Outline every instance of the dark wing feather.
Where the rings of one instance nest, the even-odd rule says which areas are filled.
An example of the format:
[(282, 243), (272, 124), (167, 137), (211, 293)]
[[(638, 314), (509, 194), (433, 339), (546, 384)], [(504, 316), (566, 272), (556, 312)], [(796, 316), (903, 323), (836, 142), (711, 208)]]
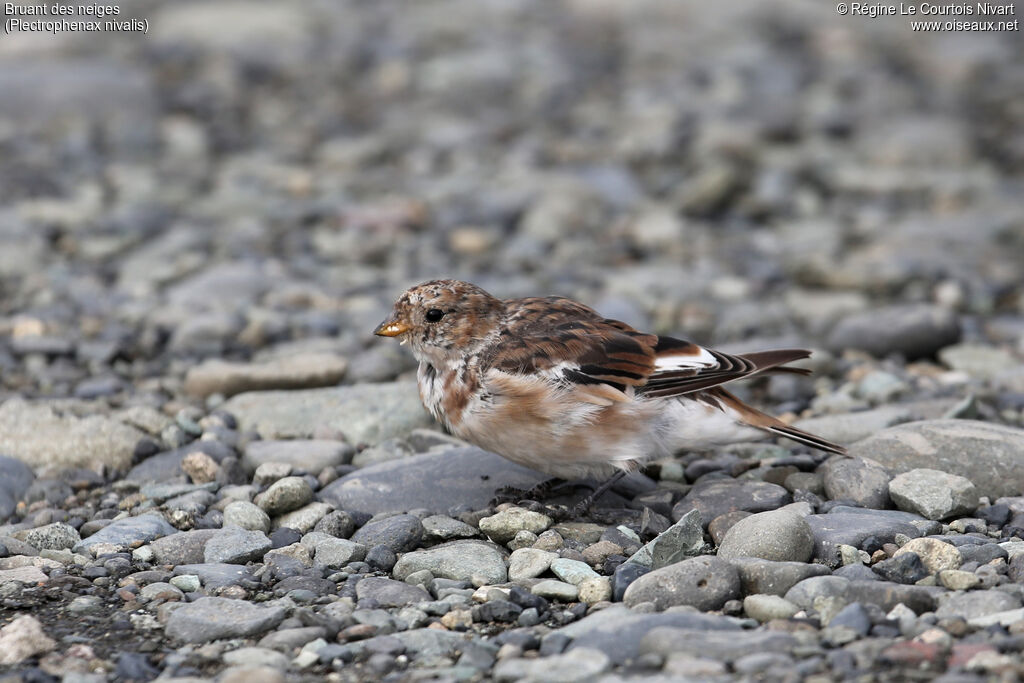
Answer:
[(777, 367), (810, 355), (806, 350), (782, 350), (733, 355), (708, 349), (684, 340), (642, 333), (619, 321), (604, 318), (592, 309), (569, 299), (549, 297), (522, 299), (508, 302), (509, 310), (515, 311), (500, 333), (502, 342), (485, 365), (507, 372), (516, 373), (544, 372), (564, 363), (561, 376), (564, 381), (576, 384), (608, 384), (620, 390), (633, 386), (639, 394), (651, 397), (671, 397), (697, 392), (761, 372), (774, 370), (804, 372), (798, 369)]

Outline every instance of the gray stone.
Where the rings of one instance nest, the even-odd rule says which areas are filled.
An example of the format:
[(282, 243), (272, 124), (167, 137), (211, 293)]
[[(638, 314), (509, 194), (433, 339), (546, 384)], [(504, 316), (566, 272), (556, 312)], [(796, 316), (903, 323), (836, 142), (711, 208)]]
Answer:
[(185, 390), (195, 396), (204, 397), (216, 393), (225, 396), (232, 396), (243, 392), (280, 389), (289, 390), (335, 386), (344, 375), (348, 364), (344, 358), (331, 353), (305, 353), (287, 357), (277, 358), (264, 362), (240, 363), (211, 359), (189, 369), (185, 379)]
[(939, 353), (939, 359), (945, 364), (954, 370), (965, 372), (972, 377), (985, 380), (998, 378), (1005, 370), (1018, 364), (1014, 356), (1002, 349), (997, 347), (978, 344), (959, 344), (944, 348)]
[(249, 531), (237, 526), (226, 525), (209, 539), (204, 548), (204, 563), (244, 564), (260, 561), (265, 553), (271, 549), (273, 544), (267, 536), (261, 531)]
[(275, 440), (250, 442), (246, 447), (241, 463), (248, 473), (252, 473), (263, 463), (282, 463), (290, 465), (293, 472), (305, 472), (316, 474), (325, 468), (346, 464), (351, 460), (354, 450), (352, 446), (342, 441), (297, 439), (288, 441)]
[(41, 623), (34, 617), (26, 614), (18, 616), (0, 630), (0, 666), (6, 667), (20, 663), (32, 657), (46, 653), (56, 649), (57, 643), (47, 635)]
[(271, 519), (264, 510), (251, 502), (239, 500), (231, 503), (224, 507), (224, 525), (233, 525), (245, 529), (269, 533), (271, 526)]
[(857, 412), (823, 415), (796, 421), (794, 426), (840, 444), (851, 444), (889, 427), (921, 418), (910, 407), (902, 405), (885, 405), (877, 408)]
[(939, 520), (971, 513), (977, 508), (979, 500), (977, 489), (968, 478), (932, 469), (918, 468), (898, 475), (889, 483), (889, 493), (896, 505), (902, 510), (917, 513), (929, 519)]
[(361, 511), (372, 514), (422, 509), (443, 513), (456, 501), (473, 509), (483, 509), (493, 497), (497, 488), (505, 486), (527, 489), (547, 478), (542, 474), (515, 464), (495, 454), (473, 447), (450, 449), (370, 466), (340, 478), (320, 491), (320, 498), (340, 509)]
[(600, 575), (584, 562), (566, 558), (557, 558), (552, 561), (550, 567), (551, 572), (556, 575), (559, 579), (578, 587), (581, 583), (589, 579), (598, 578)]
[(814, 551), (814, 538), (810, 527), (806, 519), (785, 509), (754, 514), (739, 521), (728, 530), (718, 550), (718, 556), (727, 560), (742, 557), (752, 557), (781, 562), (805, 562), (810, 559)]
[(645, 574), (629, 585), (622, 600), (628, 607), (644, 602), (653, 602), (659, 611), (677, 605), (691, 605), (703, 611), (719, 609), (726, 601), (741, 597), (741, 586), (738, 572), (731, 564), (714, 556), (703, 556), (689, 559)]
[(738, 571), (744, 594), (769, 594), (777, 596), (784, 596), (789, 589), (801, 581), (814, 576), (825, 576), (831, 573), (829, 568), (820, 564), (809, 564), (802, 562), (780, 562), (748, 557), (739, 557), (729, 561)]
[(791, 502), (791, 496), (784, 487), (761, 481), (731, 480), (712, 480), (696, 484), (686, 497), (674, 506), (672, 513), (673, 519), (678, 521), (690, 510), (698, 510), (705, 527), (718, 516), (737, 510), (752, 512), (762, 512), (776, 509)]
[(926, 570), (931, 574), (936, 574), (945, 570), (958, 569), (963, 562), (963, 558), (960, 552), (955, 546), (933, 538), (914, 538), (907, 542), (894, 554), (894, 558), (907, 553), (914, 553), (919, 557)]
[(463, 538), (472, 538), (478, 536), (477, 529), (466, 523), (444, 515), (431, 515), (421, 520), (424, 531), (425, 538), (432, 540), (448, 541)]
[(420, 587), (383, 577), (367, 577), (360, 580), (356, 585), (356, 595), (359, 600), (373, 600), (383, 607), (399, 607), (432, 600), (432, 596)]
[(34, 481), (35, 477), (32, 469), (18, 459), (4, 455), (0, 455), (0, 520), (8, 518), (15, 510), (17, 502), (23, 499), (24, 494)]
[(637, 613), (619, 604), (591, 613), (582, 619), (555, 631), (572, 639), (568, 649), (591, 648), (604, 652), (618, 665), (637, 657), (642, 637), (653, 629), (666, 626), (710, 632), (717, 631), (735, 635), (740, 629), (740, 621), (726, 617), (679, 611), (672, 611), (656, 613)]
[(955, 419), (919, 421), (892, 427), (850, 446), (850, 456), (872, 459), (895, 473), (902, 473), (924, 466), (967, 478), (978, 488), (978, 494), (992, 498), (1021, 495), (1024, 478), (1024, 430), (988, 422)]
[(198, 564), (204, 563), (205, 551), (205, 545), (212, 537), (218, 533), (218, 529), (200, 529), (175, 533), (153, 540), (148, 546), (152, 552), (156, 563), (167, 565)]
[(748, 617), (752, 618), (762, 623), (776, 619), (787, 619), (793, 616), (800, 610), (798, 606), (777, 595), (771, 594), (753, 594), (744, 598), (743, 603), (744, 611)]
[(533, 548), (521, 548), (512, 552), (509, 558), (508, 575), (510, 581), (519, 581), (537, 577), (548, 571), (552, 562), (559, 556), (555, 553)]
[(175, 576), (193, 575), (198, 577), (204, 587), (208, 590), (214, 590), (225, 586), (236, 585), (243, 581), (250, 582), (257, 581), (251, 572), (244, 565), (195, 563), (179, 565), (174, 568), (173, 572)]
[(394, 579), (403, 580), (415, 571), (428, 570), (436, 577), (458, 580), (468, 580), (480, 585), (504, 583), (508, 578), (504, 556), (498, 547), (483, 541), (464, 540), (447, 543), (424, 550), (409, 552), (400, 557), (393, 570)]
[(64, 468), (83, 467), (98, 470), (104, 466), (116, 471), (125, 471), (131, 466), (135, 448), (145, 434), (137, 429), (102, 415), (79, 417), (59, 411), (54, 405), (46, 403), (31, 403), (19, 398), (11, 398), (0, 404), (0, 453), (10, 454), (31, 467), (47, 467)]
[(881, 543), (892, 542), (897, 534), (902, 534), (913, 538), (922, 535), (918, 528), (908, 522), (893, 518), (888, 515), (871, 514), (867, 510), (857, 513), (850, 512), (810, 515), (806, 518), (814, 537), (814, 559), (833, 567), (840, 565), (840, 545), (848, 545), (858, 548), (870, 537), (876, 537)]
[(889, 490), (890, 475), (882, 468), (865, 460), (842, 457), (833, 457), (821, 467), (826, 495), (832, 500), (848, 500), (866, 508), (883, 509), (890, 507)]
[(856, 312), (843, 318), (837, 323), (828, 336), (826, 344), (829, 350), (838, 353), (848, 349), (860, 349), (878, 357), (899, 353), (911, 360), (933, 355), (939, 350), (959, 341), (961, 332), (957, 316), (949, 310), (936, 306), (917, 304), (908, 304), (883, 308), (873, 307), (870, 311)]
[(517, 533), (524, 530), (536, 534), (543, 532), (551, 526), (552, 520), (547, 515), (517, 507), (509, 507), (491, 516), (482, 518), (479, 522), (479, 529), (496, 543), (504, 544), (513, 539)]
[(420, 403), (415, 382), (396, 382), (289, 391), (255, 391), (237, 395), (225, 402), (222, 409), (235, 415), (242, 429), (253, 429), (265, 439), (307, 439), (325, 429), (343, 433), (350, 444), (378, 443), (388, 438), (405, 434), (413, 429), (431, 424), (430, 418)]
[(814, 609), (816, 598), (837, 598), (845, 604), (856, 602), (875, 605), (888, 612), (901, 602), (918, 614), (934, 610), (936, 605), (936, 595), (943, 593), (943, 589), (931, 588), (922, 586), (904, 585), (878, 580), (851, 580), (837, 576), (820, 576), (806, 579), (797, 584), (785, 594), (784, 598), (804, 609)]
[(72, 550), (77, 553), (86, 552), (99, 545), (110, 545), (125, 550), (130, 548), (136, 543), (149, 541), (178, 531), (160, 516), (151, 514), (136, 516), (115, 521), (76, 544)]
[(173, 610), (167, 620), (165, 630), (168, 637), (192, 643), (202, 643), (220, 639), (252, 636), (275, 628), (286, 617), (286, 610), (279, 606), (259, 606), (246, 601), (212, 597), (204, 597), (191, 603), (185, 603)]
[(365, 557), (368, 549), (365, 545), (346, 539), (341, 539), (317, 532), (311, 532), (303, 536), (302, 542), (314, 555), (314, 563), (320, 566), (334, 568), (342, 568), (353, 562), (362, 561)]
[(1000, 613), (1021, 608), (1021, 599), (1000, 590), (975, 590), (967, 592), (952, 592), (939, 595), (939, 605), (936, 611), (937, 618), (962, 618), (968, 620), (973, 620)]
[(333, 510), (332, 506), (326, 503), (312, 502), (298, 509), (283, 515), (274, 519), (272, 525), (273, 529), (284, 527), (291, 528), (303, 533), (310, 531), (328, 514)]
[(278, 480), (271, 484), (266, 491), (256, 497), (254, 502), (270, 516), (275, 516), (283, 514), (299, 509), (311, 501), (313, 497), (313, 492), (310, 486), (302, 477), (290, 476)]
[(76, 546), (81, 540), (79, 533), (75, 528), (62, 522), (58, 522), (16, 533), (15, 537), (25, 541), (37, 549), (42, 550), (46, 549), (53, 550), (70, 549)]
[(703, 631), (694, 629), (658, 626), (652, 629), (640, 641), (639, 654), (656, 654), (666, 657), (674, 653), (683, 653), (723, 661), (732, 661), (754, 652), (783, 652), (793, 649), (798, 643), (796, 637), (787, 633), (767, 631)]
[(593, 680), (609, 669), (611, 665), (610, 659), (603, 651), (587, 648), (576, 648), (567, 652), (538, 659), (508, 658), (500, 660), (493, 669), (494, 679), (505, 681), (522, 680), (540, 683), (582, 683)]
[(401, 514), (370, 521), (354, 533), (351, 540), (369, 547), (384, 545), (396, 553), (406, 552), (415, 549), (423, 538), (423, 529), (419, 519), (413, 515)]
[(544, 579), (533, 584), (530, 590), (533, 594), (549, 600), (553, 600), (567, 603), (577, 601), (579, 597), (579, 590), (576, 585), (563, 581), (551, 579)]
[(694, 509), (686, 513), (674, 524), (642, 547), (627, 560), (629, 562), (656, 569), (702, 554), (706, 548), (700, 511)]

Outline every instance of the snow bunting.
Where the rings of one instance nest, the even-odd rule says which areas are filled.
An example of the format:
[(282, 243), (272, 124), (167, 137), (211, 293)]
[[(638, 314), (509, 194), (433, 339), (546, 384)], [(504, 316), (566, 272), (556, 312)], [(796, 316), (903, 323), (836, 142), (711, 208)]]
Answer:
[(374, 331), (376, 335), (399, 338), (418, 359), (418, 388), (423, 404), (452, 434), (517, 463), (560, 479), (613, 477), (588, 498), (587, 505), (617, 479), (647, 462), (686, 449), (697, 449), (779, 435), (830, 453), (846, 453), (843, 447), (788, 425), (745, 404), (721, 385), (764, 372), (808, 373), (784, 364), (810, 356), (810, 352), (796, 348), (731, 355), (679, 339), (640, 332), (569, 298), (545, 297), (499, 300), (475, 285), (457, 280), (435, 280), (413, 287), (399, 297), (390, 316)]

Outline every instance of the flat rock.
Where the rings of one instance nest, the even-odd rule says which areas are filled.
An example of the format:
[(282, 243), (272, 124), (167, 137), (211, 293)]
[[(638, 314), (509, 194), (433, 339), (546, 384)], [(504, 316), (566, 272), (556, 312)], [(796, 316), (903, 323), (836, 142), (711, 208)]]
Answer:
[(376, 602), (382, 607), (398, 607), (431, 600), (432, 596), (420, 587), (384, 577), (367, 577), (360, 580), (356, 585), (356, 594), (359, 601), (372, 600)]
[(480, 585), (504, 583), (508, 579), (504, 556), (497, 546), (483, 541), (463, 540), (439, 545), (428, 549), (409, 552), (400, 557), (393, 570), (394, 579), (403, 580), (414, 572), (427, 569), (436, 577), (458, 580), (469, 580)]
[(699, 511), (705, 527), (718, 516), (737, 510), (752, 512), (760, 512), (773, 510), (791, 502), (791, 495), (784, 487), (763, 481), (729, 480), (713, 480), (696, 484), (690, 492), (678, 503), (673, 507), (672, 516), (677, 521), (693, 508)]
[(367, 547), (372, 547), (380, 545), (386, 546), (396, 553), (402, 553), (415, 549), (422, 539), (423, 535), (423, 529), (420, 520), (415, 515), (401, 514), (370, 521), (352, 535), (351, 540)]
[(293, 471), (317, 474), (325, 468), (346, 464), (350, 461), (355, 449), (352, 446), (342, 441), (298, 439), (294, 440), (279, 440), (253, 441), (248, 444), (241, 459), (241, 464), (248, 474), (252, 474), (262, 463), (284, 463), (290, 465)]
[(931, 356), (944, 347), (959, 342), (961, 332), (958, 317), (947, 309), (932, 305), (910, 304), (878, 308), (874, 306), (870, 311), (856, 312), (841, 319), (833, 328), (827, 338), (826, 347), (831, 351), (839, 353), (847, 349), (859, 349), (878, 357), (899, 353), (911, 360)]
[(332, 353), (305, 353), (274, 359), (264, 362), (240, 363), (211, 359), (191, 368), (185, 377), (185, 390), (194, 396), (205, 397), (216, 393), (227, 397), (247, 391), (304, 389), (337, 385), (344, 375), (348, 364), (344, 358)]
[(893, 501), (902, 510), (918, 513), (928, 519), (939, 520), (971, 513), (977, 508), (979, 500), (977, 489), (968, 478), (928, 468), (919, 468), (897, 475), (889, 484), (889, 493)]
[(203, 643), (218, 639), (244, 637), (259, 634), (274, 628), (285, 618), (287, 611), (281, 606), (260, 606), (246, 601), (212, 597), (203, 597), (191, 603), (185, 603), (173, 610), (168, 618), (165, 629), (167, 636), (191, 643)]
[(814, 539), (814, 558), (830, 566), (839, 566), (839, 545), (849, 545), (859, 548), (870, 536), (879, 539), (881, 543), (892, 542), (897, 534), (903, 534), (912, 538), (922, 535), (918, 528), (907, 522), (884, 515), (844, 512), (826, 514), (810, 515), (805, 518), (811, 529)]
[(660, 610), (677, 605), (691, 605), (703, 611), (719, 609), (726, 601), (741, 597), (741, 585), (737, 569), (724, 560), (714, 556), (700, 556), (652, 571), (636, 579), (625, 591), (623, 602), (631, 607), (643, 602), (651, 602)]
[(148, 544), (152, 551), (157, 564), (173, 565), (190, 564), (199, 564), (204, 562), (205, 546), (208, 541), (220, 531), (216, 529), (198, 529), (174, 533), (154, 540)]
[(342, 433), (350, 444), (375, 444), (389, 438), (406, 434), (415, 428), (428, 426), (433, 422), (420, 403), (415, 382), (394, 382), (290, 391), (253, 391), (237, 395), (224, 403), (223, 409), (237, 417), (241, 429), (257, 431), (264, 439), (308, 439), (325, 429)]
[(152, 514), (146, 514), (115, 521), (75, 545), (73, 551), (77, 553), (86, 552), (98, 545), (110, 545), (122, 549), (128, 549), (135, 543), (151, 541), (159, 537), (177, 533), (176, 529), (160, 516)]
[(740, 557), (752, 557), (781, 562), (806, 562), (813, 555), (815, 544), (811, 528), (805, 518), (787, 510), (777, 510), (755, 514), (740, 520), (730, 528), (723, 539), (718, 551), (718, 557), (728, 560)]
[(765, 631), (706, 631), (689, 628), (658, 626), (650, 630), (640, 641), (639, 654), (656, 654), (666, 657), (674, 653), (683, 653), (721, 661), (732, 661), (755, 652), (786, 652), (798, 644), (797, 638), (789, 633)]
[(656, 569), (699, 555), (704, 551), (705, 546), (701, 516), (698, 510), (694, 509), (686, 513), (674, 524), (642, 547), (627, 560), (629, 562)]
[(889, 428), (851, 446), (850, 456), (872, 459), (897, 474), (924, 467), (938, 470), (967, 478), (978, 488), (978, 494), (992, 498), (1020, 495), (1024, 490), (1024, 430), (993, 423), (958, 419), (954, 420), (932, 420), (909, 423)]
[(740, 629), (740, 621), (726, 617), (685, 612), (637, 613), (620, 604), (590, 614), (578, 621), (555, 631), (573, 639), (568, 649), (583, 648), (596, 649), (605, 653), (617, 664), (636, 658), (639, 652), (641, 640), (645, 634), (657, 627), (673, 627), (705, 631), (720, 631), (735, 635)]
[(968, 620), (980, 619), (988, 616), (1021, 608), (1021, 602), (1019, 598), (999, 590), (975, 590), (964, 592), (952, 592), (939, 596), (939, 607), (935, 610), (937, 618), (962, 618)]
[(11, 398), (0, 405), (0, 453), (8, 454), (32, 467), (47, 466), (61, 468), (84, 467), (97, 470), (104, 467), (119, 471), (127, 470), (131, 466), (135, 448), (145, 434), (139, 430), (108, 417), (97, 415), (82, 417), (62, 413), (49, 404), (28, 402), (18, 398)]
[(261, 560), (264, 554), (272, 548), (272, 542), (263, 532), (246, 530), (236, 526), (228, 525), (216, 532), (207, 542), (204, 549), (204, 563), (245, 564)]
[(435, 512), (446, 512), (452, 505), (463, 504), (473, 509), (483, 509), (494, 496), (497, 488), (508, 486), (527, 489), (547, 478), (540, 473), (517, 465), (495, 454), (473, 447), (449, 449), (369, 466), (338, 479), (319, 492), (320, 499), (332, 504), (337, 508), (376, 514), (384, 512), (402, 512), (414, 509), (426, 509)]

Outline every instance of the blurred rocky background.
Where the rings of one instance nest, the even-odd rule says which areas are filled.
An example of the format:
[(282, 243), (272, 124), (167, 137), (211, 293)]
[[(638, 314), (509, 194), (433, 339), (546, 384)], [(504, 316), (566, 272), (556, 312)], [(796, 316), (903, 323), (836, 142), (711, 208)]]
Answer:
[[(988, 503), (1021, 492), (1012, 477), (1024, 475), (1024, 417), (1024, 45), (1018, 32), (913, 32), (906, 17), (837, 16), (833, 4), (798, 0), (721, 3), (585, 0), (190, 2), (123, 2), (119, 19), (148, 19), (149, 34), (17, 34), (0, 36), (0, 455), (0, 537), (66, 521), (75, 533), (63, 548), (89, 555), (87, 537), (130, 513), (158, 508), (174, 527), (140, 532), (92, 551), (91, 582), (162, 564), (125, 550), (170, 531), (220, 527), (226, 505), (300, 473), (311, 491), (368, 465), (382, 465), (444, 443), (418, 406), (410, 378), (411, 355), (370, 333), (405, 287), (437, 276), (468, 279), (501, 296), (563, 294), (630, 324), (738, 351), (793, 345), (814, 347), (814, 379), (781, 376), (739, 390), (766, 407), (847, 444), (915, 419), (975, 418), (994, 424), (992, 433), (942, 424), (926, 434), (954, 454), (937, 468), (971, 477)], [(872, 507), (888, 508), (890, 475), (920, 464), (898, 446), (923, 442), (913, 435), (879, 439), (858, 451), (894, 469), (883, 475), (823, 474), (812, 459), (788, 464), (801, 479), (785, 487)], [(709, 472), (742, 474), (741, 457), (781, 453), (739, 449), (648, 473), (676, 485), (658, 508), (664, 521), (694, 481)], [(332, 506), (376, 515), (380, 503), (319, 494), (315, 503), (293, 482), (317, 523)], [(1024, 527), (1024, 504), (1016, 498), (993, 531)], [(123, 679), (156, 675), (146, 659), (128, 659)], [(382, 551), (366, 571), (390, 570), (396, 556)], [(389, 381), (329, 394), (296, 390)], [(33, 554), (13, 541), (0, 557)], [(545, 673), (509, 668), (505, 680)], [(636, 527), (645, 541), (664, 527)], [(288, 464), (252, 477), (260, 464)]]

